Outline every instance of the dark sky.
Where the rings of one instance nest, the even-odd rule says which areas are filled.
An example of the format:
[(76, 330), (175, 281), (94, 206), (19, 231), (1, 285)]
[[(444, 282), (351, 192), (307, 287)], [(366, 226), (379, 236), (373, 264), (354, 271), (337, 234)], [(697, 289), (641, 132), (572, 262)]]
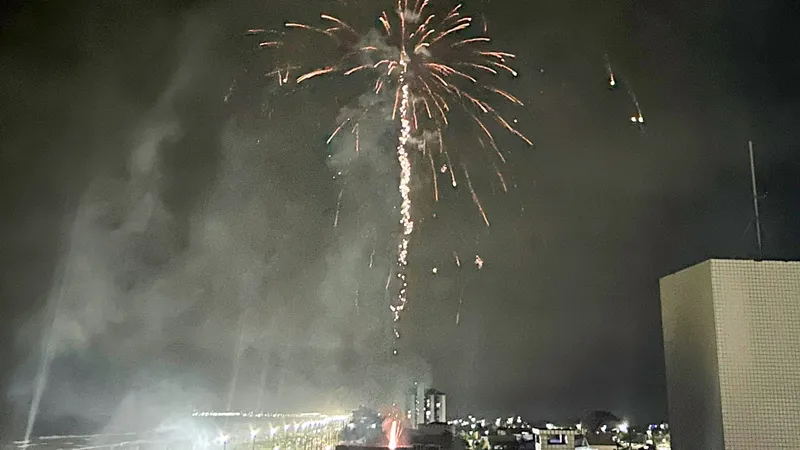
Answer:
[[(664, 419), (666, 407), (658, 286), (660, 276), (711, 257), (753, 257), (756, 253), (752, 231), (747, 139), (755, 140), (767, 258), (800, 258), (800, 127), (800, 5), (786, 0), (745, 2), (652, 0), (588, 2), (537, 0), (467, 1), (465, 9), (486, 14), (495, 43), (518, 54), (519, 80), (501, 82), (527, 104), (514, 115), (536, 148), (503, 139), (512, 156), (505, 169), (514, 187), (503, 196), (487, 171), (474, 167), (474, 181), (493, 226), (485, 228), (465, 188), (443, 190), (443, 201), (432, 207), (428, 185), (416, 179), (418, 227), (412, 244), (410, 306), (404, 317), (399, 357), (393, 358), (383, 283), (392, 258), (396, 172), (390, 130), (379, 120), (365, 122), (361, 139), (371, 148), (352, 163), (348, 139), (324, 146), (337, 116), (360, 101), (354, 85), (322, 81), (288, 95), (257, 75), (267, 63), (240, 31), (331, 10), (364, 21), (376, 2), (266, 1), (77, 2), (15, 2), (2, 13), (0, 36), (0, 214), (1, 387), (0, 429), (21, 436), (43, 339), (54, 317), (51, 376), (41, 405), (40, 433), (127, 426), (188, 408), (256, 407), (281, 411), (346, 407), (361, 401), (388, 402), (415, 378), (430, 380), (449, 395), (450, 411), (462, 413), (521, 413), (533, 419), (577, 417), (584, 410), (605, 409), (638, 421)], [(635, 91), (648, 125), (642, 133), (627, 120), (636, 111), (625, 89), (608, 91), (604, 63), (606, 53), (617, 75)], [(467, 156), (474, 141), (452, 132), (449, 146)], [(338, 193), (344, 183), (341, 221), (332, 228)], [(477, 253), (487, 262), (480, 272), (470, 263)], [(460, 270), (453, 264), (453, 250), (467, 262)], [(312, 50), (300, 56), (314, 60), (329, 55)], [(459, 325), (454, 320), (460, 297), (464, 298)], [(230, 102), (222, 99), (236, 79)]]

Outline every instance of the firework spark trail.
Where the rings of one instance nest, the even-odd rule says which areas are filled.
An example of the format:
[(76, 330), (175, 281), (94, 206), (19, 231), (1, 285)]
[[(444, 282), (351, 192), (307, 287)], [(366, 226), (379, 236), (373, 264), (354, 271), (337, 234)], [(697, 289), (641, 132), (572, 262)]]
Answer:
[(314, 77), (324, 75), (335, 71), (337, 69), (334, 67), (327, 67), (312, 71), (301, 76), (297, 78), (296, 83), (299, 84), (306, 80), (310, 79)]
[[(407, 303), (407, 294), (408, 284), (405, 269), (408, 263), (408, 249), (410, 241), (410, 236), (413, 231), (414, 223), (411, 217), (410, 179), (411, 175), (411, 162), (406, 147), (411, 137), (411, 123), (409, 117), (410, 91), (409, 87), (405, 80), (405, 76), (407, 72), (407, 66), (405, 58), (401, 56), (401, 66), (400, 85), (401, 99), (399, 108), (400, 114), (401, 126), (397, 149), (397, 156), (401, 171), (400, 175), (399, 190), (402, 199), (401, 206), (401, 218), (400, 222), (403, 227), (403, 232), (398, 249), (397, 263), (399, 268), (398, 277), (401, 283), (396, 303), (390, 306), (393, 316), (393, 322), (398, 322), (401, 314)], [(395, 338), (399, 338), (399, 334), (395, 324), (394, 330)]]
[(439, 197), (438, 179), (435, 165), (433, 158), (432, 152), (428, 151), (428, 155), (431, 167), (432, 173), (432, 177), (434, 189), (434, 201), (438, 203)]
[(394, 418), (391, 422), (388, 439), (388, 450), (396, 450), (398, 446), (398, 439), (401, 432), (399, 425), (399, 421)]
[(641, 108), (639, 104), (638, 100), (635, 94), (630, 86), (628, 86), (628, 93), (635, 107), (636, 111), (636, 115), (630, 117), (630, 122), (639, 124), (640, 126), (644, 124), (644, 119)]
[(626, 86), (628, 95), (636, 110), (634, 115), (630, 116), (630, 122), (639, 126), (639, 128), (643, 130), (645, 122), (639, 102), (629, 82), (621, 76), (616, 76), (612, 67), (608, 54), (604, 55), (608, 86), (610, 90), (614, 90), (621, 84)]
[(232, 372), (226, 405), (226, 411), (231, 411), (232, 404), (235, 393), (237, 389), (238, 378), (239, 376), (245, 328), (245, 313), (247, 309), (243, 308), (239, 320), (240, 333), (236, 342)]
[(487, 227), (491, 226), (490, 225), (487, 216), (477, 195), (472, 185), (471, 180), (465, 163), (462, 167), (464, 171), (467, 182), (468, 187), (471, 193), (472, 199), (474, 203), (477, 207), (479, 211), (481, 216)]
[(449, 169), (450, 173), (452, 186), (453, 188), (457, 187), (457, 182), (455, 177), (455, 173), (450, 159), (449, 153), (446, 151), (444, 152), (447, 162), (447, 168)]
[(336, 228), (338, 227), (339, 215), (340, 215), (341, 201), (343, 193), (343, 189), (342, 187), (338, 196), (335, 217), (333, 227)]
[(613, 89), (616, 87), (617, 83), (612, 66), (611, 67), (610, 59), (607, 53), (605, 56), (605, 66), (608, 78), (609, 89)]
[(355, 138), (355, 150), (357, 154), (360, 152), (360, 146), (359, 129), (359, 125), (357, 122), (354, 128)]
[(493, 163), (496, 175), (497, 175), (501, 183), (502, 188), (505, 193), (508, 193), (508, 188), (504, 177), (502, 173), (497, 167), (494, 163)]
[(459, 298), (459, 301), (455, 319), (456, 326), (458, 326), (460, 322), (460, 315), (463, 304), (463, 297), (464, 291), (463, 286), (462, 286)]
[(375, 252), (376, 251), (374, 245), (373, 248), (370, 254), (369, 267), (369, 268), (373, 268)]

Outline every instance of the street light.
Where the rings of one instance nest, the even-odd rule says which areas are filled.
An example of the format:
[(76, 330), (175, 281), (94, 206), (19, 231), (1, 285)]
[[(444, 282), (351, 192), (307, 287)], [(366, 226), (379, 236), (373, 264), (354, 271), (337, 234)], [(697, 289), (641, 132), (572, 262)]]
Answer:
[(252, 442), (251, 449), (254, 450), (255, 450), (255, 443), (257, 435), (258, 435), (259, 429), (251, 429), (250, 433), (251, 439), (251, 444)]

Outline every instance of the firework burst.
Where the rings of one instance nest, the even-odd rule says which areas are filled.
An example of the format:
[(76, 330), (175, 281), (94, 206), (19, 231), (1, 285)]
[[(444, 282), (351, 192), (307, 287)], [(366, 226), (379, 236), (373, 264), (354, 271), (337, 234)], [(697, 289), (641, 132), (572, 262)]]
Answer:
[[(276, 77), (281, 86), (289, 83), (302, 84), (323, 77), (369, 76), (366, 84), (376, 95), (385, 94), (393, 98), (392, 119), (400, 125), (396, 151), (400, 170), (399, 181), (401, 234), (398, 246), (397, 276), (400, 285), (398, 297), (390, 306), (393, 321), (397, 322), (406, 306), (408, 283), (406, 272), (410, 240), (414, 227), (410, 181), (412, 174), (412, 150), (420, 150), (431, 166), (419, 175), (431, 173), (435, 202), (440, 197), (436, 171), (448, 172), (453, 187), (457, 187), (456, 170), (442, 138), (443, 131), (453, 119), (456, 110), (475, 125), (476, 143), (492, 160), (491, 165), (505, 190), (505, 181), (494, 160), (506, 161), (505, 156), (498, 146), (490, 125), (494, 124), (532, 146), (532, 142), (507, 121), (494, 104), (501, 102), (522, 106), (523, 102), (510, 93), (495, 86), (494, 80), (502, 76), (518, 77), (518, 73), (510, 66), (516, 55), (495, 49), (484, 25), (472, 33), (473, 18), (463, 14), (461, 3), (453, 8), (441, 7), (438, 0), (396, 0), (377, 17), (375, 24), (381, 38), (368, 43), (368, 33), (360, 32), (344, 20), (329, 14), (320, 14), (320, 26), (288, 21), (284, 25), (287, 29), (312, 33), (332, 41), (340, 52), (334, 61), (304, 70), (293, 63), (283, 65), (268, 74)], [(358, 123), (379, 101), (344, 119), (328, 137), (328, 144), (343, 130), (348, 130), (355, 135), (358, 150)], [(489, 227), (489, 222), (469, 177), (466, 164), (462, 162), (461, 167), (475, 205), (484, 223)], [(285, 33), (278, 33), (281, 39), (269, 39), (259, 43), (259, 48), (280, 49), (286, 41)], [(246, 34), (262, 34), (262, 29), (251, 29)], [(394, 335), (400, 337), (396, 325)]]

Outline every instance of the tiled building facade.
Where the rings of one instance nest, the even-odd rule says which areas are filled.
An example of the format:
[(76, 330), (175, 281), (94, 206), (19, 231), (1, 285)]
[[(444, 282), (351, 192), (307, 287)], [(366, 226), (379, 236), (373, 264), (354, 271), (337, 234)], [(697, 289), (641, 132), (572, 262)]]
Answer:
[(662, 313), (672, 446), (675, 450), (772, 450), (800, 448), (797, 428), (800, 423), (800, 262), (721, 260), (713, 259), (661, 279)]

